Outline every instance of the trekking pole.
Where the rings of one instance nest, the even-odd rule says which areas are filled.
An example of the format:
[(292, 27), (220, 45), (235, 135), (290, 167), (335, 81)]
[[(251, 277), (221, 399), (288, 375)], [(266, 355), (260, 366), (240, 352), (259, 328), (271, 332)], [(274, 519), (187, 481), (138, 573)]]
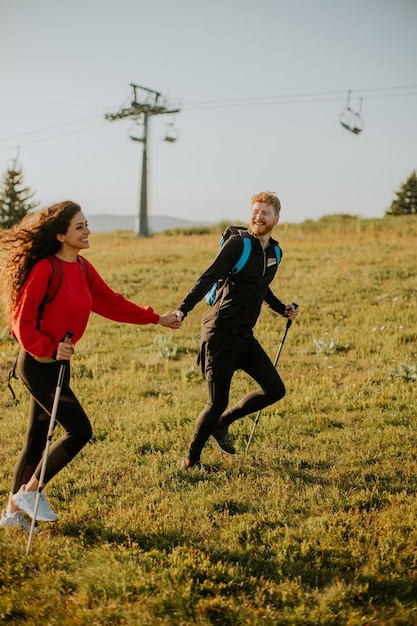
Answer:
[[(286, 325), (284, 332), (275, 357), (273, 365), (276, 367), (280, 356), (281, 351), (287, 335), (289, 329), (292, 323), (292, 320), (288, 319)], [(257, 414), (255, 419), (253, 425), (248, 442), (246, 448), (245, 452), (247, 453), (250, 445), (257, 425), (259, 421), (262, 409), (260, 409)], [(298, 309), (298, 304), (293, 301), (293, 306)]]
[[(42, 492), (49, 448), (53, 433), (62, 387), (64, 379), (65, 370), (67, 362), (63, 361), (60, 366), (57, 383), (50, 419), (47, 437), (38, 486), (33, 516), (25, 554), (28, 555), (30, 550), (36, 522), (36, 518), (40, 502), (41, 492)], [(74, 333), (67, 331), (65, 337), (64, 341), (70, 343)]]

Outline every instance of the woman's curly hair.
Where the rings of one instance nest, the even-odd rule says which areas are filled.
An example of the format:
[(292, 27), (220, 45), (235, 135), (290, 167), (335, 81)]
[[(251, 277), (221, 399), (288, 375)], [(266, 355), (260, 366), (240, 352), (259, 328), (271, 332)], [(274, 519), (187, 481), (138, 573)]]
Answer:
[(57, 253), (62, 245), (57, 239), (57, 235), (66, 233), (74, 215), (82, 210), (79, 205), (71, 201), (64, 201), (27, 215), (17, 224), (10, 229), (0, 230), (0, 240), (2, 261), (1, 266), (2, 278), (2, 299), (5, 307), (6, 313), (9, 318), (15, 305), (22, 287), (27, 278), (30, 271), (37, 262), (43, 258)]

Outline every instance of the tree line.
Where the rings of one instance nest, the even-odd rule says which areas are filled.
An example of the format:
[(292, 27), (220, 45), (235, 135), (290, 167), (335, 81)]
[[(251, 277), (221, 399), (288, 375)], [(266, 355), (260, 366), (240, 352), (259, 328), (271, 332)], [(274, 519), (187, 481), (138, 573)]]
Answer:
[[(35, 193), (29, 187), (25, 186), (24, 181), (23, 169), (17, 158), (13, 160), (3, 175), (0, 185), (0, 228), (5, 229), (10, 228), (19, 222), (26, 214), (39, 206), (39, 202), (33, 200)], [(396, 193), (395, 197), (385, 215), (391, 215), (396, 216), (417, 214), (417, 172), (414, 170), (405, 182), (404, 182)]]

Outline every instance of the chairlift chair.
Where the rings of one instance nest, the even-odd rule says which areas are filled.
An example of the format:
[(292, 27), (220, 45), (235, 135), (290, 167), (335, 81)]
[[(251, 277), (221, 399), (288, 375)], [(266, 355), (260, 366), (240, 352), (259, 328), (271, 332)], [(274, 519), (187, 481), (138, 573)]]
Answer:
[(165, 134), (163, 138), (163, 141), (171, 143), (174, 143), (178, 138), (178, 131), (175, 126), (173, 122), (166, 124)]
[(354, 111), (350, 106), (350, 90), (348, 96), (347, 106), (341, 114), (340, 117), (340, 122), (343, 127), (354, 134), (358, 134), (362, 131), (364, 127), (364, 123), (360, 115), (361, 110), (362, 106), (362, 97), (360, 101), (359, 111)]
[(143, 142), (144, 140), (144, 128), (143, 123), (139, 122), (141, 121), (136, 121), (129, 131), (129, 137), (132, 141)]

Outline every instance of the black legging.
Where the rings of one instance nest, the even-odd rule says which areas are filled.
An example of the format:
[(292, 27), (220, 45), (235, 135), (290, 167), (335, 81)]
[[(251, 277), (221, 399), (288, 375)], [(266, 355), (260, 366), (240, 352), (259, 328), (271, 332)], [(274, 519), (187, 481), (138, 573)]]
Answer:
[[(208, 387), (208, 401), (196, 420), (195, 429), (188, 456), (192, 464), (200, 459), (201, 452), (221, 416), (223, 423), (228, 426), (236, 420), (266, 407), (285, 397), (285, 386), (269, 357), (254, 337), (244, 341), (232, 340), (232, 345), (227, 346), (228, 339), (225, 333), (221, 333), (220, 342), (214, 341), (214, 348), (210, 354), (210, 341), (202, 348), (205, 352), (203, 368), (204, 366)], [(239, 369), (243, 370), (260, 385), (260, 389), (247, 393), (232, 407), (227, 409), (232, 378), (234, 373)], [(222, 377), (216, 380), (216, 360), (221, 360), (220, 368)]]
[[(12, 493), (16, 493), (22, 484), (26, 484), (34, 473), (39, 481), (42, 466), (41, 459), (45, 447), (60, 366), (63, 362), (40, 363), (25, 351), (21, 350), (18, 357), (17, 366), (20, 377), (30, 392), (30, 404), (28, 424), (23, 448), (15, 465), (12, 484)], [(66, 370), (56, 417), (56, 420), (66, 431), (61, 437), (50, 445), (44, 480), (44, 485), (73, 459), (93, 435), (90, 422), (82, 407), (69, 386), (70, 374), (69, 363)]]

